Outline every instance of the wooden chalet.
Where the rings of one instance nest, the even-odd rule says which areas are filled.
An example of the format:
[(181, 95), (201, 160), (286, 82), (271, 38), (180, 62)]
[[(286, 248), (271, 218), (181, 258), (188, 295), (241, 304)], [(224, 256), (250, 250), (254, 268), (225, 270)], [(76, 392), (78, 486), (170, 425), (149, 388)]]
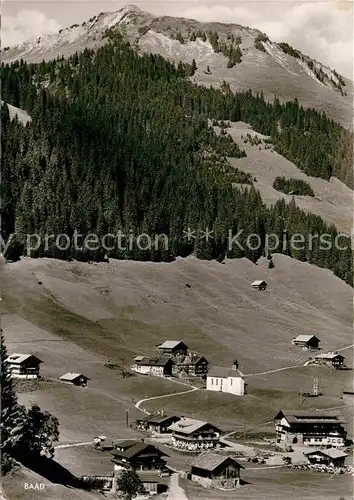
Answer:
[[(116, 484), (117, 479), (123, 470), (135, 470), (140, 478), (146, 491), (151, 494), (156, 494), (166, 489), (166, 478), (163, 476), (169, 476), (170, 472), (166, 465), (166, 461), (163, 457), (168, 456), (151, 444), (145, 443), (144, 440), (139, 441), (133, 440), (128, 440), (124, 441), (114, 441), (115, 449), (112, 451), (114, 467), (114, 484)], [(116, 485), (113, 490), (116, 491)]]
[(172, 433), (172, 446), (177, 449), (188, 452), (198, 452), (217, 447), (220, 443), (220, 438), (222, 431), (215, 426), (207, 422), (197, 420), (183, 417), (177, 422), (171, 425), (169, 428)]
[(172, 374), (176, 376), (180, 375), (201, 377), (206, 376), (208, 372), (208, 368), (209, 364), (205, 357), (199, 355), (194, 353), (190, 353), (186, 356), (179, 356), (173, 357), (174, 365), (172, 370)]
[(191, 479), (199, 483), (208, 488), (213, 487), (234, 488), (240, 485), (240, 470), (244, 468), (232, 456), (213, 452), (204, 452), (197, 457), (191, 466)]
[(166, 461), (162, 458), (167, 455), (151, 444), (145, 443), (144, 440), (127, 440), (123, 441), (114, 441), (114, 450), (112, 451), (113, 457), (112, 462), (121, 468), (130, 468), (139, 471), (147, 471), (152, 470), (157, 471), (166, 470)]
[(323, 353), (319, 354), (314, 357), (314, 363), (332, 367), (333, 367), (337, 369), (343, 368), (345, 357), (337, 353), (333, 352), (329, 352), (327, 353)]
[(277, 442), (283, 445), (302, 444), (310, 446), (325, 446), (340, 447), (345, 445), (346, 438), (345, 421), (342, 415), (338, 411), (296, 410), (283, 410), (278, 412), (274, 419), (276, 430)]
[(306, 335), (302, 334), (304, 335), (300, 335), (292, 340), (292, 342), (294, 345), (308, 349), (318, 349), (320, 340), (314, 335)]
[(163, 343), (157, 346), (158, 350), (161, 354), (172, 356), (182, 355), (186, 356), (188, 352), (188, 348), (184, 342), (180, 341), (170, 340), (168, 340)]
[(38, 358), (31, 354), (26, 354), (14, 353), (7, 357), (5, 361), (6, 370), (10, 373), (11, 378), (30, 379), (37, 379), (39, 375), (40, 365), (43, 362)]
[(136, 427), (141, 430), (148, 431), (160, 434), (172, 433), (169, 428), (172, 424), (179, 421), (181, 417), (174, 415), (163, 416), (149, 416), (136, 420)]
[(326, 449), (321, 450), (321, 449), (312, 450), (308, 452), (304, 453), (307, 459), (309, 464), (315, 465), (319, 464), (324, 465), (331, 467), (345, 467), (345, 460), (348, 454), (343, 451), (334, 448), (330, 448)]

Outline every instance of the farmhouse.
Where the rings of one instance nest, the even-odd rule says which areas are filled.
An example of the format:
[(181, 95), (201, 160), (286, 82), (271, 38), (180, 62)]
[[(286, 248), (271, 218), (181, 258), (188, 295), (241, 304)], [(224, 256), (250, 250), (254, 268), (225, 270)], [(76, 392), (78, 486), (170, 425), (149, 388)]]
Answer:
[(209, 372), (207, 378), (206, 390), (225, 392), (240, 396), (245, 395), (245, 383), (243, 374), (238, 370), (238, 364), (236, 360), (235, 360), (231, 368), (217, 367), (212, 367)]
[(148, 416), (143, 418), (136, 421), (136, 425), (138, 429), (153, 432), (160, 434), (171, 433), (171, 431), (169, 428), (173, 423), (177, 422), (182, 418), (175, 415), (171, 415), (169, 416)]
[(234, 488), (240, 485), (240, 470), (244, 468), (232, 456), (224, 455), (213, 452), (204, 452), (198, 456), (191, 466), (191, 479), (207, 487), (213, 487)]
[(24, 354), (14, 353), (6, 358), (6, 367), (12, 378), (31, 379), (37, 379), (39, 375), (40, 364), (43, 362), (35, 356), (31, 354)]
[(333, 352), (328, 352), (330, 353), (323, 353), (319, 354), (314, 357), (314, 363), (332, 367), (338, 369), (342, 367), (343, 367), (345, 358), (341, 355), (337, 353)]
[(205, 357), (190, 352), (187, 356), (177, 356), (173, 358), (174, 364), (172, 371), (173, 376), (184, 375), (196, 376), (201, 377), (206, 375), (208, 371), (208, 366), (209, 364)]
[(267, 286), (268, 286), (266, 282), (263, 280), (255, 280), (251, 285), (253, 289), (257, 289), (262, 291), (266, 290)]
[[(114, 470), (114, 484), (116, 485), (116, 481), (119, 476), (124, 469), (132, 469), (136, 471), (143, 483), (145, 489), (150, 493), (158, 493), (161, 480), (160, 475), (164, 472), (169, 472), (166, 466), (166, 461), (162, 458), (167, 455), (153, 445), (138, 441), (128, 440), (117, 444), (117, 448), (112, 452), (113, 456)], [(114, 490), (117, 490), (116, 486), (114, 486)]]
[(77, 386), (79, 386), (86, 387), (87, 385), (88, 380), (90, 380), (89, 378), (82, 374), (78, 373), (72, 373), (70, 372), (65, 374), (58, 378), (63, 382)]
[(162, 376), (160, 377), (168, 376), (172, 376), (172, 369), (174, 362), (170, 357), (166, 356), (161, 356), (152, 358), (139, 356), (134, 359), (134, 364), (132, 367), (133, 370), (139, 373), (147, 375)]
[(181, 341), (169, 340), (167, 341), (166, 341), (160, 345), (158, 345), (158, 348), (159, 352), (165, 355), (173, 356), (182, 355), (186, 356), (188, 352), (188, 347)]
[(311, 464), (321, 464), (332, 467), (343, 467), (345, 464), (345, 459), (348, 455), (343, 451), (333, 448), (322, 450), (318, 449), (308, 452), (304, 453), (310, 465)]
[(320, 340), (314, 335), (299, 335), (299, 336), (293, 339), (292, 343), (297, 346), (309, 349), (310, 348), (314, 349), (318, 349), (319, 344)]
[(345, 445), (346, 436), (345, 421), (342, 415), (337, 411), (322, 412), (315, 410), (310, 411), (298, 410), (285, 410), (278, 412), (274, 419), (276, 428), (277, 442), (283, 445), (289, 445), (299, 443), (310, 446), (321, 446), (330, 445), (333, 447), (340, 447)]
[(172, 446), (177, 449), (186, 451), (195, 452), (213, 448), (219, 445), (220, 437), (222, 433), (219, 429), (210, 423), (189, 418), (185, 418), (183, 417), (177, 422), (171, 425), (169, 428), (172, 433)]

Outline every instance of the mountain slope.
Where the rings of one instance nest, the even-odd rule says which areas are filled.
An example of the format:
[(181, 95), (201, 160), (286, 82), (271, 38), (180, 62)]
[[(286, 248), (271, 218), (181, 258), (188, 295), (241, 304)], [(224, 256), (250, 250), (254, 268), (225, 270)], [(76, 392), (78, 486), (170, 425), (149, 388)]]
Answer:
[[(269, 142), (265, 142), (268, 138), (253, 131), (251, 127), (241, 121), (236, 123), (230, 123), (231, 127), (226, 129), (228, 133), (238, 145), (244, 149), (247, 156), (238, 159), (228, 158), (231, 165), (255, 178), (254, 186), (261, 193), (262, 199), (267, 205), (273, 205), (280, 199), (284, 199), (288, 203), (294, 198), (298, 207), (306, 211), (321, 216), (329, 224), (334, 224), (339, 230), (349, 234), (353, 225), (353, 213), (352, 209), (353, 191), (338, 179), (332, 176), (330, 181), (307, 175), (294, 164), (272, 149)], [(288, 179), (300, 179), (308, 183), (314, 191), (314, 196), (309, 196), (285, 194), (273, 188), (273, 184), (276, 176), (282, 176)], [(254, 138), (259, 137), (261, 142), (253, 144), (248, 141), (244, 142), (248, 135)]]
[[(5, 264), (2, 270), (2, 306), (4, 330), (12, 333), (12, 348), (20, 349), (22, 341), (28, 341), (39, 357), (44, 356), (51, 361), (45, 367), (45, 375), (58, 376), (60, 371), (78, 363), (90, 378), (96, 368), (92, 353), (111, 359), (123, 359), (129, 365), (136, 354), (148, 355), (154, 353), (156, 345), (167, 339), (181, 338), (194, 350), (202, 353), (214, 364), (227, 367), (237, 355), (244, 373), (254, 373), (304, 363), (310, 354), (291, 345), (291, 339), (302, 333), (316, 333), (320, 339), (323, 352), (352, 345), (352, 323), (351, 314), (352, 288), (328, 271), (277, 253), (274, 257), (275, 267), (269, 271), (267, 259), (261, 259), (257, 265), (246, 259), (226, 260), (225, 264), (200, 260), (193, 257), (181, 258), (170, 264), (111, 260), (109, 264), (96, 264), (65, 262), (53, 259), (24, 259), (12, 264)], [(60, 339), (77, 345), (88, 352), (65, 348), (64, 343), (61, 351), (52, 351), (53, 342), (45, 342), (44, 332), (26, 325), (20, 318), (26, 319), (41, 329), (49, 331)], [(266, 292), (260, 293), (252, 289), (251, 284), (256, 279), (265, 279), (269, 285)], [(53, 358), (63, 356), (61, 363)], [(345, 357), (352, 355), (348, 348)]]
[(107, 30), (120, 30), (133, 46), (143, 52), (149, 52), (161, 55), (175, 61), (191, 62), (194, 58), (198, 67), (193, 79), (199, 84), (218, 86), (224, 81), (228, 82), (233, 91), (250, 89), (256, 92), (263, 92), (266, 98), (272, 99), (275, 94), (282, 100), (291, 100), (297, 97), (303, 106), (321, 109), (348, 128), (352, 128), (353, 86), (351, 81), (344, 78), (336, 72), (287, 45), (274, 43), (260, 31), (235, 24), (213, 23), (202, 23), (194, 20), (169, 17), (158, 17), (140, 10), (133, 6), (128, 6), (115, 12), (102, 13), (79, 25), (74, 25), (54, 35), (45, 36), (13, 48), (6, 47), (1, 54), (3, 62), (10, 62), (22, 58), (29, 62), (47, 61), (59, 56), (66, 57), (85, 48), (96, 48), (107, 42)]
[[(319, 216), (302, 212), (292, 202), (287, 205), (281, 200), (270, 208), (264, 206), (251, 176), (227, 164), (226, 157), (242, 159), (245, 153), (227, 132), (225, 121), (249, 123), (257, 132), (268, 136), (276, 151), (298, 166), (305, 174), (321, 177), (327, 181), (334, 175), (349, 184), (351, 173), (351, 150), (345, 146), (350, 140), (350, 133), (315, 110), (304, 110), (295, 102), (281, 105), (276, 99), (273, 105), (248, 92), (233, 94), (225, 85), (219, 90), (194, 85), (187, 79), (193, 67), (179, 63), (177, 68), (163, 57), (145, 54), (141, 56), (116, 33), (110, 33), (111, 42), (95, 52), (87, 50), (78, 55), (37, 65), (16, 64), (2, 67), (4, 100), (18, 107), (24, 107), (32, 117), (31, 125), (25, 128), (11, 121), (7, 109), (3, 109), (3, 178), (7, 185), (4, 220), (5, 238), (15, 232), (18, 238), (12, 241), (9, 259), (13, 260), (26, 251), (27, 234), (66, 234), (68, 247), (44, 242), (30, 255), (91, 260), (101, 260), (106, 253), (110, 258), (144, 260), (168, 260), (193, 253), (203, 259), (246, 256), (255, 262), (265, 251), (265, 234), (278, 234), (279, 250), (284, 252), (284, 229), (289, 239), (301, 231), (306, 243), (305, 248), (287, 248), (291, 256), (333, 269), (336, 275), (352, 283), (350, 247), (338, 249), (335, 245), (325, 251), (310, 235), (327, 233), (331, 240), (336, 237), (336, 229), (325, 224)], [(164, 244), (165, 238), (142, 249), (137, 235), (129, 247), (115, 238), (111, 245), (80, 248), (74, 240), (75, 231), (85, 236), (93, 231), (99, 235), (123, 233), (127, 236), (132, 230), (136, 234), (162, 235), (169, 239), (168, 249)], [(241, 240), (245, 250), (228, 244), (228, 232), (236, 233), (244, 229)], [(199, 237), (188, 243), (184, 233), (189, 226)], [(223, 133), (216, 135), (207, 118), (220, 125)], [(212, 241), (202, 239), (206, 228), (214, 232)], [(259, 236), (257, 248), (248, 241), (253, 233)], [(234, 184), (248, 184), (248, 189), (235, 189)]]

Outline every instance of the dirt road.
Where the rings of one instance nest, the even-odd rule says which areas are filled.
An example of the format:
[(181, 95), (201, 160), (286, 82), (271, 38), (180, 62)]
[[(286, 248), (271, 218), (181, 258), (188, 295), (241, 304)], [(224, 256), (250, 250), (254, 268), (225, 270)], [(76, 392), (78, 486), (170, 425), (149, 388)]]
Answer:
[(167, 500), (188, 500), (188, 498), (184, 490), (180, 487), (179, 482), (179, 474), (176, 473), (172, 475), (168, 492)]

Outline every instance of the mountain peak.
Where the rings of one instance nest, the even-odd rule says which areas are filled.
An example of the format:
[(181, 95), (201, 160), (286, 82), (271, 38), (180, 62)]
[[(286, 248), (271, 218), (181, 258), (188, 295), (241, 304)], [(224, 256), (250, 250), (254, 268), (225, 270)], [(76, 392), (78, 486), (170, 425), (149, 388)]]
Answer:
[(193, 78), (197, 84), (218, 87), (225, 81), (229, 84), (232, 91), (244, 91), (250, 89), (254, 92), (263, 92), (266, 98), (273, 99), (275, 94), (282, 100), (293, 100), (296, 96), (300, 103), (307, 107), (314, 107), (327, 112), (330, 116), (348, 127), (352, 128), (352, 83), (327, 66), (303, 54), (297, 49), (286, 43), (275, 43), (259, 30), (236, 24), (216, 22), (206, 22), (169, 16), (157, 16), (144, 11), (133, 4), (129, 4), (115, 12), (102, 12), (79, 25), (74, 24), (54, 35), (45, 36), (13, 48), (6, 47), (2, 52), (2, 60), (6, 63), (22, 58), (30, 62), (40, 62), (62, 56), (67, 57), (86, 48), (96, 49), (108, 42), (114, 31), (119, 31), (130, 44), (138, 51), (160, 55), (172, 61), (192, 64), (195, 60), (197, 69)]

